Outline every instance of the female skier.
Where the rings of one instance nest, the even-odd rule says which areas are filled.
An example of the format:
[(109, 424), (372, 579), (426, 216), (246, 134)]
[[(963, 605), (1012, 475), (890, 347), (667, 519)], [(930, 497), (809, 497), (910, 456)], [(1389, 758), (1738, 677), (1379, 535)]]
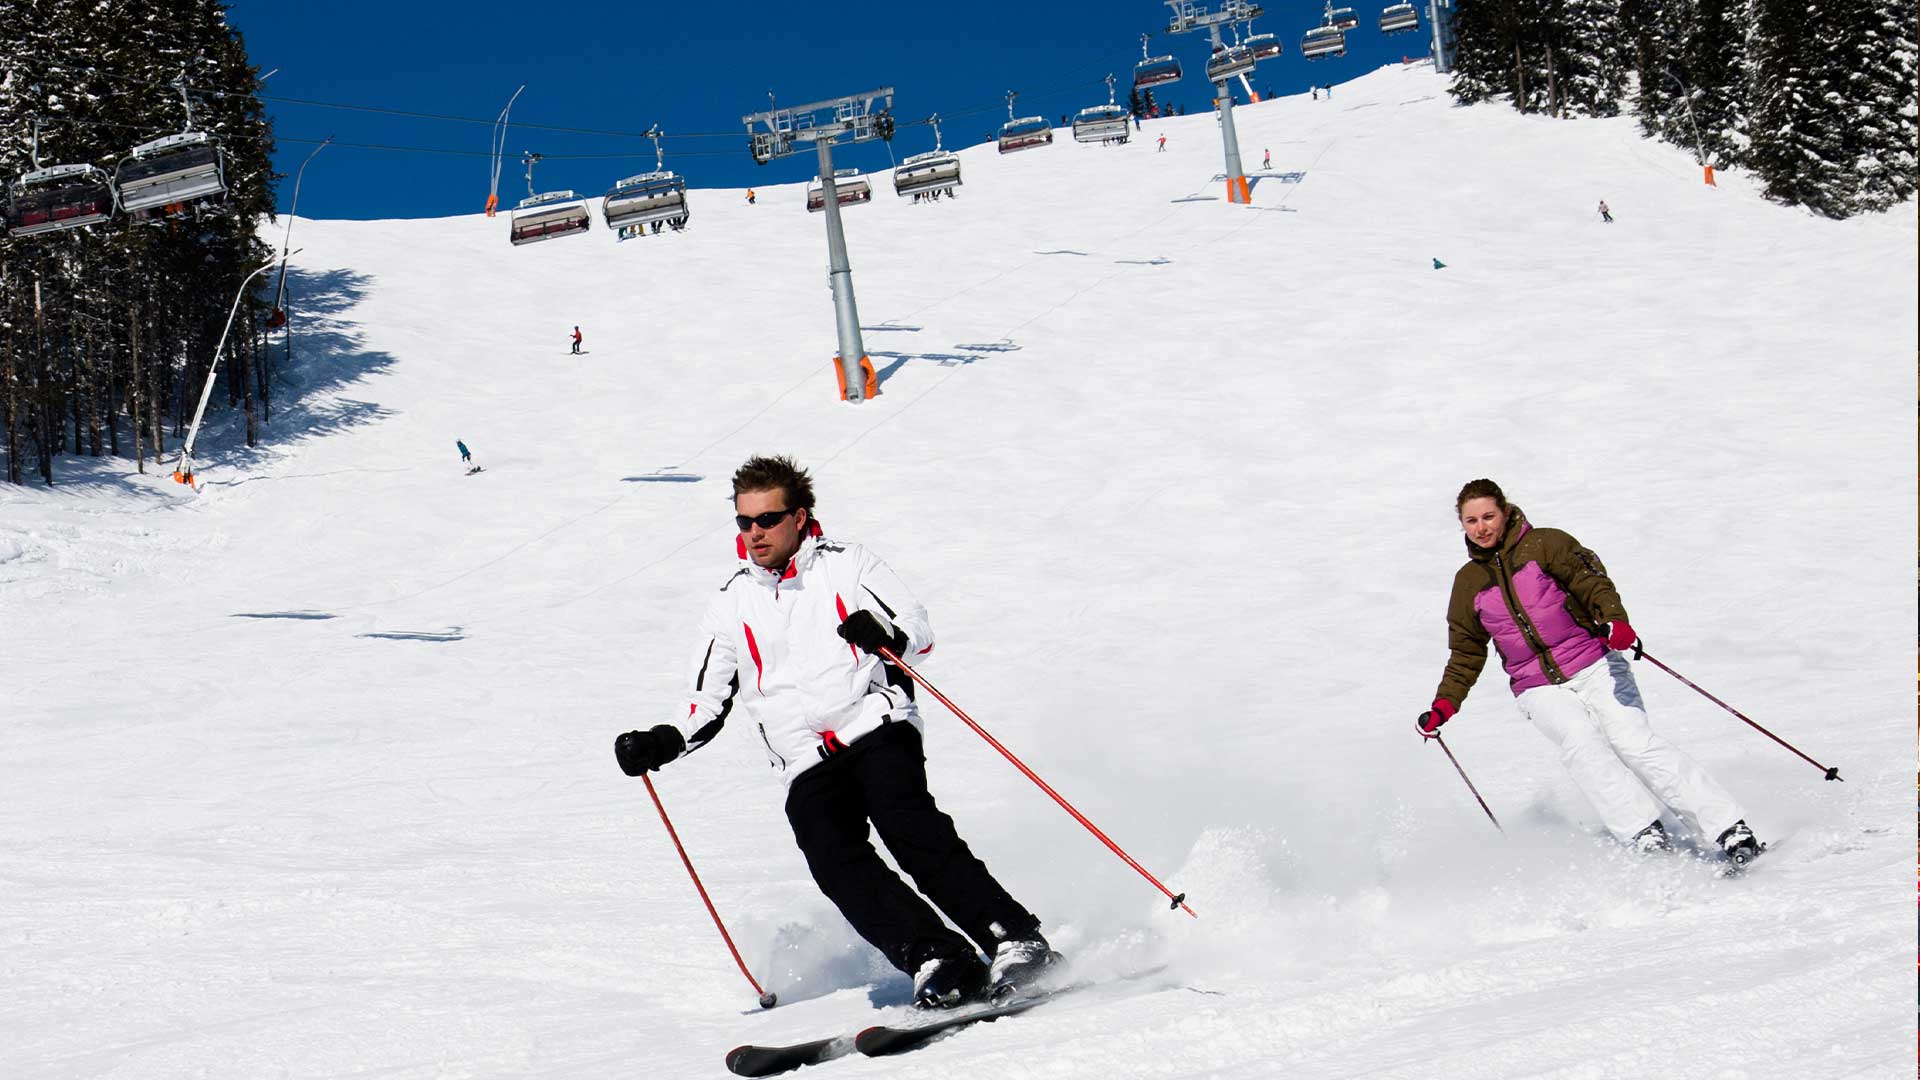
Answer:
[(1762, 851), (1734, 798), (1683, 752), (1651, 729), (1625, 654), (1637, 641), (1620, 598), (1598, 557), (1561, 530), (1533, 527), (1493, 481), (1479, 478), (1462, 487), (1455, 504), (1470, 557), (1455, 577), (1448, 609), (1450, 657), (1431, 708), (1417, 719), (1419, 734), (1430, 739), (1457, 711), (1485, 665), (1489, 640), (1497, 646), (1521, 712), (1560, 748), (1562, 763), (1614, 836), (1642, 851), (1667, 850), (1670, 844), (1660, 818), (1664, 808), (1684, 817), (1738, 866)]

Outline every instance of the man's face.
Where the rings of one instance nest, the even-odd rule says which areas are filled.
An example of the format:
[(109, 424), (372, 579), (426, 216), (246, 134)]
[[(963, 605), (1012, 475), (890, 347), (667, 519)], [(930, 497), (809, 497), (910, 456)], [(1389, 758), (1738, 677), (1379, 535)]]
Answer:
[(775, 569), (783, 567), (790, 561), (800, 545), (809, 516), (805, 509), (789, 511), (784, 491), (777, 489), (740, 492), (734, 498), (737, 517), (758, 519), (768, 515), (778, 515), (778, 520), (772, 525), (764, 525), (758, 520), (751, 521), (740, 530), (749, 556), (754, 563), (762, 568)]

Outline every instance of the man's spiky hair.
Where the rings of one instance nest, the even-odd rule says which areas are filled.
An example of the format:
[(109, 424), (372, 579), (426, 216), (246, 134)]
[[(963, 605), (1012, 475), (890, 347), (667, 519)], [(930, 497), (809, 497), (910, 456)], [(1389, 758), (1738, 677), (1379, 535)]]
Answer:
[(814, 507), (814, 495), (810, 474), (788, 456), (756, 456), (749, 459), (732, 475), (733, 493), (735, 497), (744, 492), (776, 490), (782, 491), (787, 501), (787, 508), (805, 508), (811, 513)]

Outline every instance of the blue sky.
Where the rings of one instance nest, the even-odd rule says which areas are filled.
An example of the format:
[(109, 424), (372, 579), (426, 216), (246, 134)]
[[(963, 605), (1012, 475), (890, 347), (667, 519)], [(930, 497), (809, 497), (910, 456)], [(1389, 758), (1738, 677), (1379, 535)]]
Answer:
[[(666, 164), (698, 188), (799, 181), (813, 175), (810, 155), (757, 166), (747, 154), (741, 115), (766, 108), (769, 88), (785, 103), (799, 103), (892, 85), (895, 116), (905, 123), (939, 111), (948, 147), (977, 144), (1005, 119), (1004, 91), (1020, 90), (1019, 111), (1055, 118), (1107, 99), (1101, 77), (1113, 73), (1123, 102), (1143, 32), (1155, 33), (1154, 52), (1171, 51), (1183, 61), (1187, 77), (1156, 94), (1196, 112), (1209, 108), (1210, 90), (1198, 73), (1206, 55), (1205, 34), (1166, 37), (1169, 8), (1144, 0), (898, 6), (762, 4), (749, 0), (707, 8), (631, 3), (512, 4), (481, 0), (452, 4), (357, 0), (234, 0), (230, 15), (261, 72), (280, 68), (263, 89), (279, 138), (280, 210), (291, 204), (294, 171), (318, 139), (461, 152), (440, 154), (330, 146), (308, 168), (298, 207), (302, 215), (331, 218), (431, 217), (479, 211), (489, 190), (490, 127), (297, 104), (292, 99), (491, 120), (523, 82), (511, 119), (521, 123), (636, 133), (655, 123), (678, 138), (668, 140)], [(1376, 28), (1380, 2), (1354, 6), (1360, 19), (1344, 57), (1308, 63), (1298, 56), (1301, 33), (1320, 20), (1320, 5), (1272, 4), (1254, 29), (1279, 34), (1287, 51), (1256, 70), (1255, 90), (1297, 94), (1313, 84), (1335, 83), (1426, 49), (1425, 33), (1383, 37)], [(535, 172), (536, 187), (598, 194), (619, 178), (653, 168), (651, 144), (640, 139), (515, 128), (509, 134), (499, 190), (505, 206), (526, 194), (519, 154), (531, 149), (549, 157)], [(837, 160), (867, 168), (887, 167), (889, 149), (876, 143), (835, 152)], [(892, 148), (896, 158), (932, 147), (930, 128), (904, 127)]]

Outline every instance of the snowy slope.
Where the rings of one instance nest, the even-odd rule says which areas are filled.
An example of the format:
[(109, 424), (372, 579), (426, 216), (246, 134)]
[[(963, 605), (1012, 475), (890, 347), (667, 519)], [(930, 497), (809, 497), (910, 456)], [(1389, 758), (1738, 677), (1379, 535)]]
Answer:
[[(815, 467), (826, 529), (871, 543), (920, 591), (943, 642), (929, 676), (1195, 906), (1186, 920), (953, 719), (928, 707), (932, 784), (964, 836), (1089, 972), (1171, 965), (1160, 978), (965, 1033), (906, 1058), (828, 1065), (846, 1077), (1821, 1077), (1906, 1075), (1916, 1004), (1907, 778), (1916, 766), (1907, 686), (1914, 531), (1915, 208), (1835, 224), (1764, 203), (1737, 174), (1706, 190), (1683, 152), (1637, 138), (1629, 120), (1566, 123), (1450, 104), (1431, 69), (1413, 66), (1237, 111), (1245, 158), (1306, 176), (1260, 183), (1253, 209), (1225, 205), (1212, 118), (1161, 121), (1127, 148), (968, 149), (960, 198), (925, 207), (877, 194), (845, 215), (860, 307), (884, 396), (854, 408), (834, 401), (822, 221), (803, 212), (804, 184), (694, 191), (691, 230), (616, 245), (606, 231), (512, 250), (503, 219), (297, 223), (301, 396), (259, 452), (214, 429), (199, 496), (114, 464), (54, 490), (0, 489), (0, 588), (9, 671), (0, 683), (2, 1075), (35, 1078), (717, 1076), (726, 1048), (851, 1030), (906, 993), (814, 891), (781, 816), (782, 789), (739, 724), (657, 784), (748, 962), (784, 999), (762, 1014), (708, 921), (642, 789), (613, 766), (612, 736), (672, 715), (695, 617), (732, 562), (726, 475), (750, 452), (791, 452)], [(1655, 722), (1729, 784), (1775, 849), (1746, 880), (1620, 855), (1490, 672), (1448, 739), (1508, 830), (1495, 834), (1443, 758), (1410, 731), (1445, 662), (1442, 609), (1461, 551), (1452, 493), (1478, 475), (1603, 553), (1653, 651), (1844, 773), (1837, 785), (1646, 665), (1639, 674)], [(456, 436), (487, 470), (461, 475)]]

